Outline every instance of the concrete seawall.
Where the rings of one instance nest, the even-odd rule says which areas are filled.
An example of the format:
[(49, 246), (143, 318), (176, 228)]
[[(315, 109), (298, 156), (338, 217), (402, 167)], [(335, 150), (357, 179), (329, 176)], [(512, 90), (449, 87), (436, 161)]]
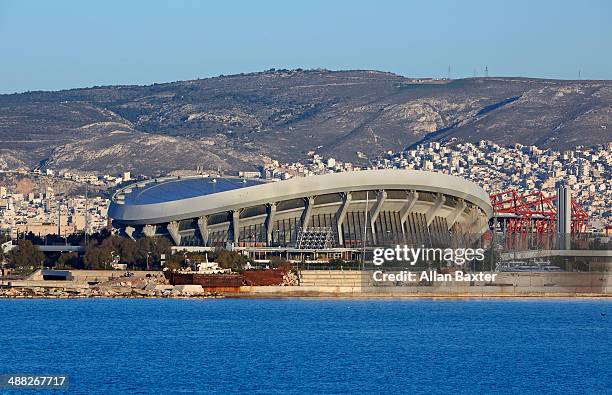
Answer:
[[(74, 282), (101, 281), (108, 281), (109, 279), (124, 278), (129, 271), (115, 270), (80, 270), (71, 269), (70, 272)], [(163, 274), (159, 271), (133, 271), (132, 273), (134, 278), (146, 277), (148, 275), (153, 276)], [(42, 270), (37, 270), (26, 278), (29, 280), (36, 280), (43, 281)]]
[[(301, 270), (299, 274), (300, 286), (241, 286), (238, 292), (221, 292), (226, 296), (249, 297), (344, 297), (351, 298), (386, 297), (390, 298), (403, 297), (429, 297), (450, 298), (473, 297), (612, 297), (612, 272), (589, 272), (519, 273), (497, 273), (493, 282), (480, 281), (466, 282), (462, 281), (414, 282), (377, 282), (373, 280), (372, 271), (342, 270)], [(88, 282), (95, 281), (105, 282), (109, 281), (117, 286), (129, 287), (128, 283), (146, 278), (147, 274), (151, 276), (161, 276), (161, 272), (135, 272), (133, 277), (121, 277), (126, 272), (114, 271), (84, 271), (74, 270), (72, 281), (44, 281), (39, 271), (23, 280), (4, 281), (5, 286), (9, 281), (13, 287), (30, 287), (72, 289), (90, 289)]]
[(372, 277), (372, 272), (365, 271), (313, 270), (300, 271), (300, 286), (294, 287), (279, 286), (275, 287), (241, 287), (241, 292), (249, 296), (269, 296), (284, 297), (307, 296), (368, 297), (607, 297), (612, 296), (612, 272), (571, 273), (498, 273), (495, 282), (476, 281), (472, 282), (452, 281), (425, 283), (375, 282)]
[(26, 278), (21, 280), (13, 279), (5, 279), (0, 282), (4, 285), (10, 285), (14, 287), (30, 287), (53, 288), (80, 289), (90, 288), (88, 282), (106, 282), (112, 280), (123, 280), (127, 281), (135, 279), (146, 278), (147, 275), (152, 276), (160, 276), (164, 274), (159, 271), (134, 271), (132, 277), (126, 277), (127, 271), (109, 270), (70, 270), (73, 279), (69, 281), (49, 280), (44, 280), (43, 275), (41, 270), (37, 270)]

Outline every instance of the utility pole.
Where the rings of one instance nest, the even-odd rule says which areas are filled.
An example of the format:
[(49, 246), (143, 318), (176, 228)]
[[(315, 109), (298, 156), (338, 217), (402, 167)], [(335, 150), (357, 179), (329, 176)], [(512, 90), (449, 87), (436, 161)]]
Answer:
[(85, 246), (87, 246), (88, 242), (88, 184), (86, 181), (85, 186), (85, 230), (84, 228), (85, 236)]
[(57, 232), (58, 237), (61, 237), (61, 205), (60, 201), (56, 200), (57, 204), (58, 219), (58, 223)]
[(364, 211), (365, 215), (364, 226), (364, 233), (362, 236), (363, 245), (362, 256), (362, 270), (365, 270), (365, 253), (366, 249), (367, 231), (368, 226), (367, 225), (368, 218), (369, 198), (369, 191), (366, 191), (366, 206)]
[(493, 217), (492, 236), (491, 240), (490, 261), (490, 270), (492, 274), (494, 271), (494, 259), (496, 262), (495, 253), (497, 240), (496, 242), (497, 224), (497, 212), (496, 205), (493, 205)]

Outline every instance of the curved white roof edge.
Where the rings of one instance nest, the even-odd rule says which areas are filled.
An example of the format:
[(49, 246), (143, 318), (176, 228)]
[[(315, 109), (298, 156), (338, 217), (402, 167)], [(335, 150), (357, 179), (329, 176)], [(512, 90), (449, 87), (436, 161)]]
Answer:
[(440, 173), (410, 170), (387, 169), (383, 170), (369, 170), (335, 173), (298, 178), (252, 186), (184, 199), (152, 204), (129, 204), (125, 202), (118, 203), (114, 197), (109, 208), (109, 216), (119, 222), (127, 224), (152, 224), (197, 217), (257, 205), (303, 197), (351, 191), (389, 189), (424, 191), (444, 194), (464, 199), (479, 207), (491, 218), (493, 211), (488, 194), (477, 184), (459, 177)]

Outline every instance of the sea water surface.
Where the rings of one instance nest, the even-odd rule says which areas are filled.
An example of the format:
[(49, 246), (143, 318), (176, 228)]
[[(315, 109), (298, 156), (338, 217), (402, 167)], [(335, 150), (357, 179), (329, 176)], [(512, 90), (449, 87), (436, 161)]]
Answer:
[(421, 300), (219, 299), (187, 300), (165, 299), (89, 299), (59, 300), (41, 299), (37, 300), (0, 300), (0, 374), (20, 373), (41, 374), (70, 374), (70, 392), (83, 394), (154, 393), (365, 393), (549, 393), (612, 394), (612, 301), (592, 299), (464, 300)]

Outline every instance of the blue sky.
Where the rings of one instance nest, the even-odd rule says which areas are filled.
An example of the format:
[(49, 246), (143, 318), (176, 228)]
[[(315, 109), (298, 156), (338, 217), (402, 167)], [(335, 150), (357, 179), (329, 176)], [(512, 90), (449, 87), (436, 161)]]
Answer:
[(450, 65), (452, 78), (483, 75), (485, 64), (492, 75), (577, 79), (579, 69), (583, 79), (612, 79), (612, 1), (493, 1), (331, 1), (143, 1), (60, 1), (0, 0), (0, 94), (32, 90), (52, 90), (99, 85), (124, 84), (147, 84), (277, 68), (375, 69), (416, 77), (446, 77)]

